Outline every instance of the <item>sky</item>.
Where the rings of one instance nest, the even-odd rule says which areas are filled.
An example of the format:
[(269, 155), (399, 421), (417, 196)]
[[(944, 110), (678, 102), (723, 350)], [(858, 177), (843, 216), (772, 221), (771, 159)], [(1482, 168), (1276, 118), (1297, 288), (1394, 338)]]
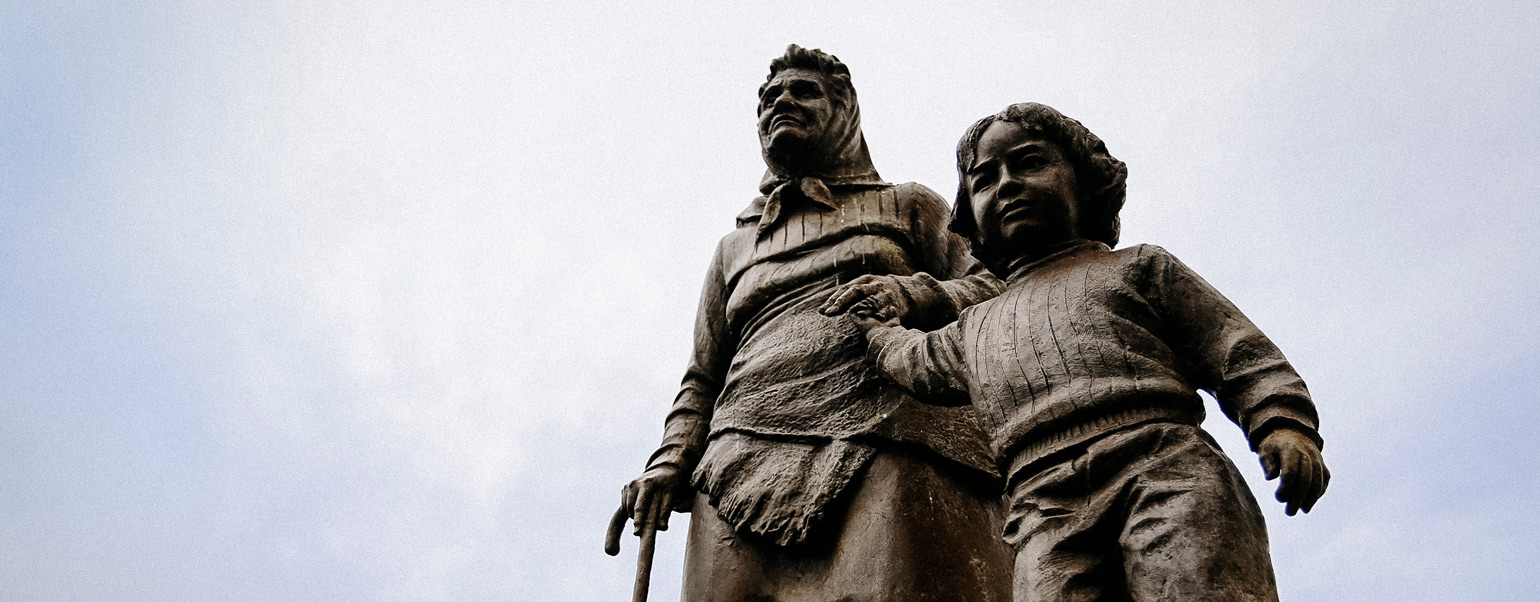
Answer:
[[(13, 0), (0, 5), (0, 601), (610, 601), (630, 595), (636, 540), (616, 559), (601, 553), (606, 520), (656, 444), (685, 365), (700, 284), (714, 244), (753, 197), (763, 168), (754, 131), (755, 90), (788, 43), (825, 49), (850, 65), (875, 166), (889, 182), (916, 181), (952, 197), (956, 139), (971, 122), (1015, 102), (1042, 101), (1087, 124), (1130, 169), (1122, 244), (1159, 243), (1225, 293), (1278, 343), (1307, 381), (1320, 409), (1331, 487), (1312, 514), (1287, 518), (1238, 432), (1211, 404), (1208, 423), (1263, 502), (1283, 600), (1528, 600), (1540, 586), (1540, 410), (1535, 402), (1540, 332), (1540, 10), (1522, 2), (1081, 3), (1077, 2), (713, 3), (565, 2), (76, 2)], [(652, 599), (676, 600), (683, 554), (683, 521), (659, 537)]]

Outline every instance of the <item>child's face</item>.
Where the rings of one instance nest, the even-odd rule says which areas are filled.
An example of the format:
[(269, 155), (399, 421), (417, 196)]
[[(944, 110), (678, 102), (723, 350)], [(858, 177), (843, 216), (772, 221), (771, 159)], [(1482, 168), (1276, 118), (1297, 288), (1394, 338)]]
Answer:
[(1074, 170), (1056, 144), (1046, 141), (1015, 123), (995, 121), (981, 134), (974, 165), (964, 176), (980, 238), (983, 244), (1008, 257), (1079, 237), (1077, 189)]

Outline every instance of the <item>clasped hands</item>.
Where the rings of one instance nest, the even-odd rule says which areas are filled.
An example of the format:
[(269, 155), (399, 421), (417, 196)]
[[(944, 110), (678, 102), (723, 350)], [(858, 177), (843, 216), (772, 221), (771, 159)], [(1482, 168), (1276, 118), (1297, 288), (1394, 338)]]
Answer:
[(865, 333), (880, 326), (898, 326), (902, 318), (912, 311), (911, 303), (900, 284), (892, 276), (864, 275), (835, 290), (819, 311), (826, 316), (849, 315), (854, 323)]

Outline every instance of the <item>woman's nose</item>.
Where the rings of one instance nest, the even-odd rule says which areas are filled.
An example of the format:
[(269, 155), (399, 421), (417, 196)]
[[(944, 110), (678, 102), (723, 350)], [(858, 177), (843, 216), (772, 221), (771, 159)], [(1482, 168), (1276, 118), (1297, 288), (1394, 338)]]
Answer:
[(795, 98), (789, 90), (784, 90), (777, 96), (772, 104), (772, 107), (778, 107), (793, 104), (795, 100)]

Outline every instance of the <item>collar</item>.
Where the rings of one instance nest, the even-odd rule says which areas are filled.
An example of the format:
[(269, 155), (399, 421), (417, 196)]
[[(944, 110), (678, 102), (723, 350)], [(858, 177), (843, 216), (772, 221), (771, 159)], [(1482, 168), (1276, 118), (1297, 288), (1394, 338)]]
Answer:
[(1012, 267), (1006, 279), (1008, 284), (1012, 284), (1023, 278), (1031, 272), (1062, 259), (1095, 250), (1107, 251), (1111, 248), (1102, 242), (1083, 239), (1077, 239), (1058, 244), (1049, 249), (1049, 254), (1021, 265)]
[[(829, 186), (822, 179), (810, 176), (789, 179), (772, 188), (766, 195), (758, 197), (741, 213), (737, 217), (737, 224), (741, 227), (758, 221), (756, 238), (762, 237), (785, 217), (791, 213), (786, 204), (807, 204), (824, 211), (836, 209), (837, 203)], [(836, 185), (835, 188), (864, 188), (873, 186), (863, 183), (854, 185)]]

